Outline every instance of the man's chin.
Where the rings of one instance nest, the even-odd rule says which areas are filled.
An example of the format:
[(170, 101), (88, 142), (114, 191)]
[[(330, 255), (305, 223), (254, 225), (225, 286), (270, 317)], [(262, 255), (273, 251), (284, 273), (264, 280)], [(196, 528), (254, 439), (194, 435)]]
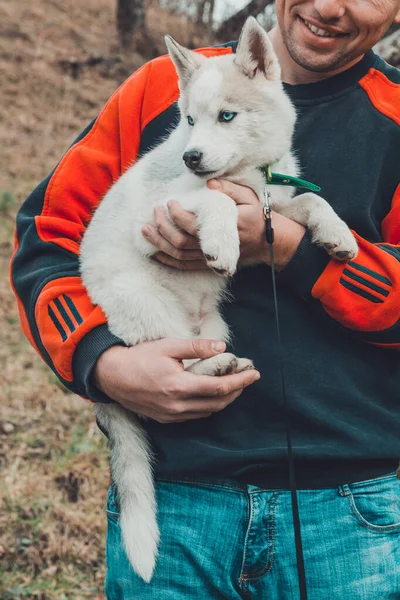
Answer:
[(341, 53), (336, 53), (331, 55), (325, 56), (320, 52), (314, 52), (309, 49), (295, 47), (293, 44), (288, 44), (287, 48), (292, 60), (298, 64), (299, 66), (308, 71), (324, 74), (336, 71), (347, 64), (350, 60), (346, 57)]
[(294, 58), (295, 62), (301, 67), (306, 70), (316, 73), (325, 74), (331, 73), (337, 70), (346, 63), (341, 61), (334, 61), (326, 63), (322, 63), (319, 61), (305, 61), (303, 58), (301, 61)]

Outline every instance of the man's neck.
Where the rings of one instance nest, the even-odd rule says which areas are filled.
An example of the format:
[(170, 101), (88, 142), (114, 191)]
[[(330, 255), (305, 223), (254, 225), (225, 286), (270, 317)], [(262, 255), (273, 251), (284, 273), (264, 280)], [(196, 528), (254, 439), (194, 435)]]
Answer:
[(341, 67), (327, 72), (317, 72), (306, 69), (295, 62), (290, 55), (283, 40), (280, 29), (277, 25), (269, 34), (280, 64), (282, 73), (282, 80), (286, 83), (294, 85), (297, 84), (303, 84), (314, 83), (331, 77), (349, 69), (362, 59), (363, 55)]

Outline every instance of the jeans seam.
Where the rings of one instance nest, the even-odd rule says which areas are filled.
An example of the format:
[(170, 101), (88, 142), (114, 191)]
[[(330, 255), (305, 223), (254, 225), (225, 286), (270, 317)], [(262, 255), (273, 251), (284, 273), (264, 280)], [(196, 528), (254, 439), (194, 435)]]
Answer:
[(266, 575), (271, 571), (273, 566), (275, 553), (275, 514), (277, 503), (279, 498), (280, 492), (273, 493), (268, 503), (267, 532), (267, 545), (268, 547), (266, 563), (262, 568), (248, 575), (242, 575), (242, 579), (245, 581), (257, 580)]
[(244, 543), (243, 556), (241, 570), (239, 578), (239, 585), (244, 582), (246, 582), (246, 578), (244, 574), (245, 567), (247, 555), (247, 548), (249, 533), (251, 529), (252, 525), (253, 515), (253, 495), (249, 494), (248, 497), (249, 516), (248, 525), (246, 532)]
[(367, 480), (365, 480), (347, 484), (347, 485), (351, 491), (352, 488), (361, 487), (367, 485), (379, 483), (384, 481), (388, 479), (396, 478), (396, 474), (397, 473), (393, 472), (379, 477)]
[(347, 501), (351, 512), (356, 519), (359, 524), (366, 529), (374, 533), (390, 533), (400, 531), (400, 523), (395, 524), (391, 525), (374, 525), (366, 520), (359, 511), (357, 507), (352, 493), (346, 494)]

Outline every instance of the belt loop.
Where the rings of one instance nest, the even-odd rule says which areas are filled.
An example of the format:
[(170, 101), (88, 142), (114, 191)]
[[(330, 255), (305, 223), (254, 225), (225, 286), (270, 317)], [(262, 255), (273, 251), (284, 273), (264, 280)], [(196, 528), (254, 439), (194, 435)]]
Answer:
[(251, 484), (247, 484), (247, 492), (249, 495), (255, 492), (261, 491), (259, 487), (256, 486)]
[(345, 484), (338, 487), (338, 494), (344, 497), (349, 496), (351, 493), (351, 491), (348, 485), (346, 484)]

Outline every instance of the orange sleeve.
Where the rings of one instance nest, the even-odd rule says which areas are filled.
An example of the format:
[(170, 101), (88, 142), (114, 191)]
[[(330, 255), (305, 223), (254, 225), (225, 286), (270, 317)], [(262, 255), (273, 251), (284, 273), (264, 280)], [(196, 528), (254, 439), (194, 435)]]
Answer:
[(359, 250), (357, 257), (346, 263), (341, 263), (331, 260), (315, 283), (312, 289), (312, 296), (321, 302), (326, 312), (342, 325), (358, 333), (359, 337), (365, 341), (388, 348), (400, 350), (400, 184), (394, 196), (391, 210), (382, 223), (383, 242), (374, 244), (367, 241), (356, 234)]
[[(65, 385), (78, 394), (91, 396), (88, 390), (88, 378), (99, 355), (108, 347), (123, 342), (109, 332), (104, 314), (100, 307), (92, 304), (82, 283), (79, 271), (79, 249), (81, 239), (94, 211), (107, 191), (126, 169), (135, 162), (140, 154), (142, 133), (149, 124), (175, 103), (178, 97), (177, 77), (173, 64), (167, 55), (146, 64), (135, 73), (115, 92), (99, 115), (86, 129), (69, 149), (56, 168), (29, 196), (22, 206), (17, 217), (14, 253), (11, 262), (11, 281), (17, 300), (23, 329), (28, 339)], [(231, 53), (231, 48), (203, 49), (205, 55)]]
[[(79, 273), (79, 247), (82, 236), (98, 203), (121, 173), (137, 159), (142, 129), (152, 116), (174, 102), (178, 93), (172, 67), (165, 69), (163, 65), (168, 59), (162, 58), (159, 62), (146, 64), (122, 85), (111, 98), (97, 118), (67, 152), (53, 173), (28, 197), (18, 214), (14, 253), (11, 264), (11, 279), (18, 302), (22, 325), (29, 340), (64, 383), (75, 392), (85, 395), (86, 391), (79, 380), (80, 365), (74, 370), (74, 355), (81, 341), (96, 329), (96, 335), (89, 336), (96, 356), (110, 345), (121, 342), (107, 330), (105, 315), (100, 307), (92, 304), (81, 281)], [(170, 81), (160, 93), (147, 95), (152, 69), (160, 70), (161, 75), (169, 71)], [(84, 357), (80, 351), (80, 363), (84, 364)]]
[[(345, 264), (331, 261), (326, 265), (312, 287), (312, 297), (320, 302), (325, 312), (342, 325), (351, 330), (362, 340), (389, 349), (400, 350), (400, 185), (399, 183), (393, 198), (391, 209), (381, 224), (382, 243), (371, 243), (355, 234), (359, 245), (359, 253), (356, 259)], [(400, 126), (399, 108), (400, 104), (400, 87), (398, 81), (392, 81), (388, 75), (372, 67), (366, 76), (359, 82), (376, 111)]]

